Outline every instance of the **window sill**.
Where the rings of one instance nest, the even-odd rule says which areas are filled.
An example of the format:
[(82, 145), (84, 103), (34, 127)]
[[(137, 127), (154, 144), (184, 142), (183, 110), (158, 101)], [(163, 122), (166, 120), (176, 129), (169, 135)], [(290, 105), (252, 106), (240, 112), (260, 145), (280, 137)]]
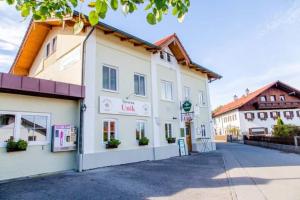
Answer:
[(114, 90), (104, 89), (102, 87), (102, 91), (106, 92), (119, 94), (119, 91), (118, 90)]
[(176, 103), (175, 102), (174, 100), (162, 99), (161, 97), (161, 101), (172, 103)]
[(134, 94), (135, 97), (144, 98), (148, 98), (147, 95), (142, 95)]
[[(28, 146), (43, 146), (48, 145), (51, 143), (47, 141), (41, 141), (39, 142), (28, 142)], [(0, 148), (6, 148), (7, 142), (0, 142)]]

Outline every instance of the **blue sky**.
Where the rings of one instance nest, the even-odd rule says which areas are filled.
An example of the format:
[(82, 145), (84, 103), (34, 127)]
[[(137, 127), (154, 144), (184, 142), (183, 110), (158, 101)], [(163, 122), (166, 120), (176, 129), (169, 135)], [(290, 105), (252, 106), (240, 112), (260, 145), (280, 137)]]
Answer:
[[(191, 8), (182, 25), (172, 16), (166, 16), (160, 24), (153, 26), (146, 24), (145, 13), (141, 10), (125, 17), (121, 12), (110, 12), (105, 20), (105, 22), (148, 41), (153, 42), (169, 34), (177, 33), (190, 56), (194, 61), (222, 75), (223, 78), (210, 84), (211, 99), (213, 108), (232, 100), (234, 94), (241, 96), (247, 87), (252, 91), (275, 80), (280, 80), (300, 89), (300, 0), (191, 0)], [(19, 45), (26, 30), (27, 22), (23, 20), (15, 10), (0, 2), (0, 71), (8, 71)]]

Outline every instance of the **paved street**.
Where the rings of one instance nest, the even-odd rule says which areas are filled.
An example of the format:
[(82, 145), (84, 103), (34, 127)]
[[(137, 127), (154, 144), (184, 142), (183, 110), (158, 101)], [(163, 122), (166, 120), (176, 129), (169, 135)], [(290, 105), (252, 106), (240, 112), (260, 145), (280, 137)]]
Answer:
[[(294, 200), (300, 199), (300, 156), (295, 154), (289, 154), (262, 148), (238, 144), (218, 144), (218, 151), (213, 153), (201, 154), (185, 157), (174, 158), (161, 161), (145, 162), (112, 167), (103, 168), (82, 173), (77, 173), (71, 172), (48, 176), (0, 184), (0, 199), (103, 199), (202, 199), (206, 200), (215, 199), (249, 199), (253, 200), (266, 199)], [(225, 161), (226, 167), (223, 166)]]
[(221, 152), (224, 158), (226, 164), (227, 172), (231, 185), (233, 185), (232, 189), (237, 199), (254, 200), (264, 199), (281, 200), (300, 200), (300, 155), (289, 153), (280, 152), (280, 151), (245, 145), (237, 144), (218, 144), (219, 152)]

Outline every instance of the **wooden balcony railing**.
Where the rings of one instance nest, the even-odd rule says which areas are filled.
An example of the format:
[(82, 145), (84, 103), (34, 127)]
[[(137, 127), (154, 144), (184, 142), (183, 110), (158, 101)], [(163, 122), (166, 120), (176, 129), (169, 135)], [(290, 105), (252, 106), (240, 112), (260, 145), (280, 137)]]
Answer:
[(300, 108), (300, 101), (279, 101), (271, 102), (267, 101), (269, 102), (258, 102), (255, 104), (258, 110), (259, 109), (287, 109)]

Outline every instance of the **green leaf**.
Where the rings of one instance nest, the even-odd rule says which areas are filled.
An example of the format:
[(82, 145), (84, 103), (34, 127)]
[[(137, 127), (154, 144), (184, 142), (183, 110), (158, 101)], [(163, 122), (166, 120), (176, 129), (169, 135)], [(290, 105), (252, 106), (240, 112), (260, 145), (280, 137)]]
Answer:
[(111, 7), (113, 10), (117, 10), (118, 8), (118, 0), (111, 0)]
[(103, 15), (104, 13), (105, 15), (108, 9), (106, 2), (102, 0), (96, 0), (96, 11), (98, 14), (102, 14)]
[(156, 18), (154, 14), (153, 13), (149, 13), (147, 16), (147, 22), (152, 25), (156, 24)]
[(79, 21), (76, 23), (75, 24), (73, 28), (74, 35), (75, 34), (79, 34), (82, 30), (84, 26), (84, 25), (83, 21)]
[(77, 7), (78, 3), (78, 1), (76, 0), (69, 0), (73, 6), (73, 7)]
[(89, 7), (94, 8), (96, 4), (96, 2), (94, 1), (90, 2), (88, 4)]
[(174, 7), (172, 11), (172, 13), (175, 17), (178, 13), (178, 11), (177, 7)]
[(7, 4), (11, 5), (15, 3), (15, 0), (6, 0)]
[(41, 20), (41, 16), (37, 14), (33, 14), (33, 19), (36, 20)]
[(148, 10), (152, 7), (153, 3), (152, 5), (151, 3), (147, 5), (144, 10)]
[(89, 15), (89, 21), (92, 26), (96, 25), (98, 23), (99, 19), (99, 17), (96, 11), (94, 10), (90, 12)]
[(21, 16), (23, 17), (27, 17), (30, 13), (30, 8), (25, 4), (24, 4), (21, 9)]

